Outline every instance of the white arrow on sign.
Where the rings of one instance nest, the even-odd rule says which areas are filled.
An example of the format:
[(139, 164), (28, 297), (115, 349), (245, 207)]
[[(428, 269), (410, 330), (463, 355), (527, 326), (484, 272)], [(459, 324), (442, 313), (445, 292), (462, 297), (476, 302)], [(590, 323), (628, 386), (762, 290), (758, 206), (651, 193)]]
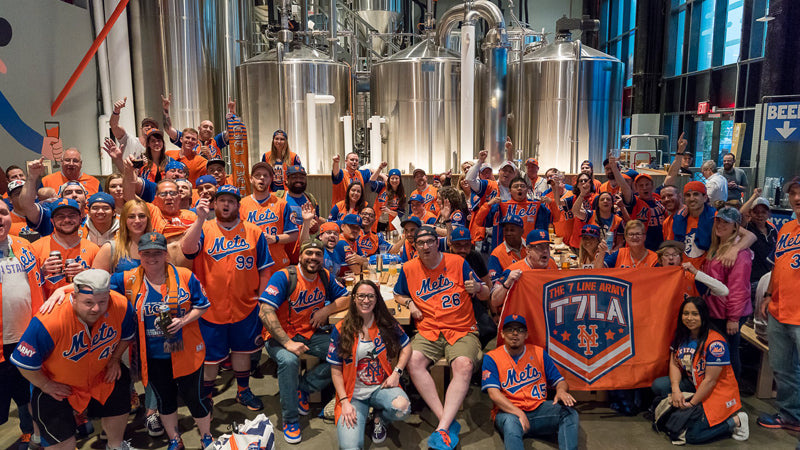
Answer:
[(790, 128), (789, 126), (790, 122), (788, 121), (784, 121), (783, 123), (783, 127), (781, 128), (776, 128), (776, 131), (785, 139), (786, 139), (791, 135), (792, 135), (796, 128)]

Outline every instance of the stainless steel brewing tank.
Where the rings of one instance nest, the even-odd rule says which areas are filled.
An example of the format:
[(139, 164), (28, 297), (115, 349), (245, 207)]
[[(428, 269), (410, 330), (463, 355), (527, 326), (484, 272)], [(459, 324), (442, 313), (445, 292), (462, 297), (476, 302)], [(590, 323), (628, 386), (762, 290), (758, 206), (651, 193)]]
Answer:
[[(429, 173), (440, 173), (450, 169), (459, 170), (460, 126), (460, 55), (437, 45), (430, 40), (425, 40), (373, 65), (371, 75), (371, 105), (373, 114), (385, 117), (383, 156), (391, 168), (397, 168), (408, 173), (410, 166), (424, 169)], [(482, 117), (480, 105), (484, 100), (482, 89), (485, 70), (482, 64), (476, 63), (475, 90), (475, 145), (480, 147), (482, 140)]]
[(553, 166), (576, 174), (581, 161), (589, 159), (597, 167), (601, 167), (602, 160), (606, 158), (608, 149), (618, 147), (620, 142), (622, 96), (624, 65), (618, 59), (564, 37), (559, 37), (555, 42), (523, 56), (521, 63), (508, 72), (518, 79), (510, 80), (508, 85), (518, 87), (520, 93), (511, 97), (511, 112), (517, 114), (512, 137), (517, 147), (524, 151), (524, 157), (537, 156), (542, 171)]
[[(278, 128), (287, 131), (290, 149), (298, 154), (309, 173), (315, 174), (330, 173), (332, 156), (338, 154), (344, 156), (344, 134), (340, 119), (350, 108), (349, 94), (350, 72), (348, 65), (333, 61), (326, 55), (312, 48), (294, 43), (291, 51), (285, 52), (280, 63), (275, 49), (253, 57), (237, 67), (241, 105), (241, 114), (247, 127), (251, 163), (260, 160), (262, 154), (270, 149), (273, 132)], [(332, 95), (336, 98), (333, 104), (316, 104), (317, 149), (309, 149), (307, 145), (308, 128), (306, 116), (306, 93), (322, 95)]]

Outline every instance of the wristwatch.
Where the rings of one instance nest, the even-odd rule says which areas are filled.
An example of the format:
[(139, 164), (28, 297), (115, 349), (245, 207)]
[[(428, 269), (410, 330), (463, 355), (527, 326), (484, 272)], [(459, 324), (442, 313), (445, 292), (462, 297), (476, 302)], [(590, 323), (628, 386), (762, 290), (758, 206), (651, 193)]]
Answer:
[(398, 373), (401, 377), (404, 373), (404, 370), (402, 368), (396, 367), (394, 370), (394, 372)]

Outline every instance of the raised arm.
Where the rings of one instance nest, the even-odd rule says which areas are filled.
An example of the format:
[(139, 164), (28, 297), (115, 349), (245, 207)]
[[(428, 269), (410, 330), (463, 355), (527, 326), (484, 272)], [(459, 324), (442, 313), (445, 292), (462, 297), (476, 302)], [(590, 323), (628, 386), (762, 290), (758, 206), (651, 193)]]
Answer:
[(41, 157), (40, 159), (27, 162), (27, 170), (28, 178), (21, 190), (19, 200), (19, 207), (17, 212), (25, 216), (30, 223), (38, 224), (41, 217), (41, 212), (39, 208), (35, 203), (37, 192), (37, 187), (38, 181), (44, 173), (44, 167), (43, 162), (45, 158)]
[(109, 120), (109, 125), (113, 134), (117, 140), (121, 140), (125, 137), (126, 133), (125, 129), (119, 125), (120, 115), (120, 111), (126, 106), (127, 98), (126, 96), (121, 100), (119, 100), (114, 103), (113, 106), (112, 114)]
[(202, 198), (198, 200), (196, 208), (198, 219), (188, 228), (180, 242), (181, 244), (181, 249), (184, 255), (192, 255), (197, 253), (200, 249), (200, 240), (204, 223), (203, 218), (208, 217), (210, 209), (208, 198)]
[(666, 186), (676, 186), (676, 179), (678, 176), (681, 164), (678, 158), (682, 158), (688, 145), (688, 141), (684, 137), (684, 133), (682, 133), (678, 140), (678, 147), (675, 156), (669, 169), (668, 174), (663, 183)]
[(161, 96), (162, 102), (162, 114), (163, 124), (164, 130), (172, 141), (176, 140), (178, 136), (177, 130), (173, 127), (169, 111), (171, 105), (172, 97), (172, 93), (167, 97)]

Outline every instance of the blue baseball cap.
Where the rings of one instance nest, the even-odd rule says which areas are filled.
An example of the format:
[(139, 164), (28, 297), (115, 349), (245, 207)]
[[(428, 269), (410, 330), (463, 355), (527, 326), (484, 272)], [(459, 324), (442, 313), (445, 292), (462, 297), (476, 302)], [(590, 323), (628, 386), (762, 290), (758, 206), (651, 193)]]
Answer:
[(527, 235), (526, 240), (526, 245), (529, 246), (534, 245), (545, 242), (549, 243), (550, 241), (549, 234), (548, 230), (534, 229)]
[(283, 130), (281, 129), (277, 129), (273, 134), (273, 138), (278, 135), (281, 134), (286, 139), (288, 139), (288, 137), (287, 133)]
[(452, 242), (467, 241), (471, 241), (471, 235), (470, 231), (466, 227), (460, 226), (456, 226), (451, 232), (450, 237), (450, 241)]
[(409, 197), (409, 203), (413, 201), (417, 201), (421, 203), (423, 203), (425, 202), (423, 197), (419, 194), (414, 194)]
[(521, 228), (524, 228), (524, 224), (522, 219), (520, 215), (514, 214), (508, 214), (502, 218), (500, 222), (500, 225), (510, 224), (515, 225)]
[(61, 198), (51, 204), (51, 211), (53, 215), (60, 209), (65, 208), (71, 208), (81, 213), (80, 207), (77, 201), (73, 199)]
[(188, 172), (186, 165), (179, 161), (174, 159), (170, 158), (165, 167), (165, 172), (172, 170), (179, 169), (185, 171), (183, 172)]
[(422, 225), (421, 221), (418, 217), (411, 215), (409, 215), (401, 221), (401, 227), (403, 227), (408, 223), (413, 223), (417, 225), (417, 227), (421, 227)]
[(104, 192), (99, 192), (89, 197), (87, 204), (90, 208), (94, 203), (106, 203), (111, 206), (112, 209), (115, 208), (115, 201), (112, 195)]
[(220, 196), (225, 194), (234, 196), (237, 200), (241, 200), (241, 195), (239, 189), (234, 186), (230, 185), (223, 185), (218, 188), (214, 198), (219, 198)]
[(148, 232), (140, 237), (138, 245), (138, 249), (140, 252), (146, 250), (156, 250), (167, 251), (167, 242), (165, 236), (159, 233), (155, 232)]
[(580, 237), (586, 236), (595, 238), (600, 239), (602, 232), (600, 228), (596, 225), (590, 224), (585, 224), (581, 229)]
[(581, 165), (586, 164), (588, 164), (590, 168), (593, 168), (593, 164), (592, 162), (588, 160), (583, 160), (585, 161), (582, 161)]
[(624, 172), (624, 174), (628, 176), (633, 180), (637, 179), (636, 178), (639, 174), (636, 170), (632, 169), (630, 169)]
[(351, 225), (358, 226), (360, 227), (362, 223), (361, 217), (359, 215), (355, 214), (348, 214), (346, 215), (345, 215), (341, 222), (342, 225)]
[(298, 174), (306, 174), (306, 170), (300, 165), (292, 165), (287, 168), (287, 175)]
[(202, 185), (205, 184), (211, 184), (215, 186), (217, 185), (217, 181), (216, 180), (212, 175), (203, 175), (197, 179), (195, 183), (195, 187), (198, 188)]
[(510, 324), (515, 323), (522, 325), (527, 331), (527, 324), (525, 318), (521, 315), (513, 314), (505, 317), (503, 321), (503, 329)]
[(389, 169), (388, 176), (390, 177), (395, 175), (399, 177), (401, 177), (401, 173), (399, 169), (391, 169), (390, 171)]

